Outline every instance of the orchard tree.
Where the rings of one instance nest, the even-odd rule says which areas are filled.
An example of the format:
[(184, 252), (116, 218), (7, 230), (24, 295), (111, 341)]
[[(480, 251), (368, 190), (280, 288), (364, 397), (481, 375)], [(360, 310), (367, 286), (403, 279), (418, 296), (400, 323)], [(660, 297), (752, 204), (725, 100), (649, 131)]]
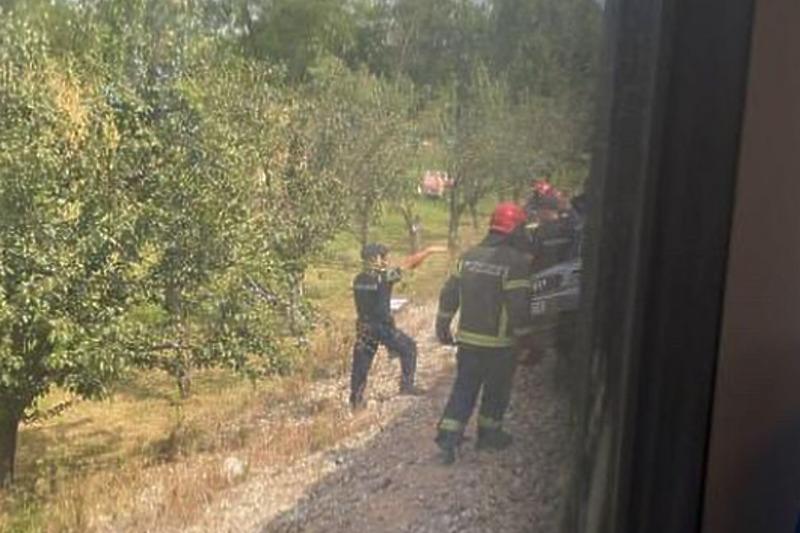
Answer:
[(392, 24), (388, 27), (387, 48), (397, 72), (411, 78), (418, 89), (431, 93), (467, 76), (471, 65), (480, 62), (484, 63), (489, 59), (491, 31), (489, 12), (485, 3), (471, 0), (441, 0), (433, 2), (428, 0), (396, 0), (391, 3)]
[(12, 480), (19, 424), (42, 397), (55, 385), (85, 397), (101, 396), (125, 363), (119, 352), (113, 349), (122, 319), (135, 294), (130, 292), (136, 269), (134, 225), (138, 213), (113, 165), (124, 141), (120, 136), (112, 111), (101, 89), (102, 72), (92, 64), (50, 59), (46, 39), (17, 16), (0, 16), (0, 408), (0, 485)]
[(357, 234), (362, 245), (368, 241), (372, 225), (381, 217), (388, 205), (402, 205), (415, 195), (418, 178), (412, 171), (418, 139), (410, 115), (412, 101), (410, 87), (390, 82), (382, 82), (362, 73), (352, 101), (356, 106), (353, 121), (355, 136), (353, 147), (345, 156), (344, 177), (348, 185), (353, 204), (353, 213)]
[(553, 136), (562, 138), (565, 121), (573, 142), (575, 154), (587, 151), (591, 141), (594, 100), (602, 41), (602, 6), (594, 0), (490, 0), (493, 28), (492, 72), (507, 77), (512, 100), (541, 104), (549, 112), (555, 110), (558, 115), (555, 120), (561, 123)]
[(587, 97), (593, 89), (601, 46), (602, 20), (602, 6), (594, 0), (490, 0), (492, 24), (492, 44), (494, 73), (506, 73), (513, 95), (532, 93), (548, 97)]
[(477, 204), (492, 192), (503, 188), (502, 178), (509, 163), (505, 157), (520, 157), (523, 155), (504, 151), (511, 110), (506, 85), (502, 79), (493, 79), (484, 65), (478, 65), (472, 70), (468, 88), (460, 90), (454, 85), (434, 103), (439, 112), (441, 142), (446, 149), (448, 170), (453, 182), (449, 192), (449, 211), (448, 244), (451, 249), (458, 246), (458, 230), (463, 214), (467, 212), (472, 216), (473, 225), (477, 226)]
[(280, 82), (280, 72), (260, 62), (225, 58), (221, 63), (206, 66), (204, 86), (214, 88), (213, 99), (205, 107), (217, 124), (228, 124), (227, 141), (241, 157), (236, 167), (252, 191), (248, 199), (248, 209), (252, 212), (247, 227), (258, 250), (255, 254), (274, 261), (270, 268), (250, 272), (251, 280), (276, 308), (284, 310), (289, 318), (289, 331), (296, 336), (302, 335), (308, 327), (308, 311), (303, 300), (303, 282), (307, 268), (328, 242), (346, 227), (350, 213), (348, 206), (348, 191), (335, 166), (342, 146), (335, 134), (341, 131), (337, 123), (340, 117), (330, 112), (322, 99), (308, 98), (304, 89), (289, 87)]
[(411, 173), (419, 139), (413, 116), (414, 96), (412, 86), (404, 80), (381, 80), (363, 70), (354, 73), (347, 70), (339, 61), (325, 62), (316, 72), (315, 98), (328, 122), (334, 122), (335, 140), (327, 142), (333, 149), (328, 165), (344, 184), (347, 189), (354, 231), (362, 244), (368, 241), (371, 228), (389, 204), (399, 204), (416, 194), (417, 178)]
[(152, 337), (152, 349), (140, 343), (139, 349), (143, 364), (164, 369), (176, 378), (183, 398), (189, 394), (192, 368), (225, 363), (206, 350), (215, 345), (216, 339), (209, 338), (208, 323), (218, 311), (215, 306), (224, 304), (217, 293), (220, 289), (227, 292), (224, 282), (220, 287), (220, 279), (225, 279), (241, 260), (238, 253), (249, 248), (241, 240), (250, 234), (243, 229), (249, 213), (245, 202), (251, 190), (234, 167), (225, 136), (216, 131), (214, 121), (206, 120), (186, 78), (177, 83), (161, 87), (161, 98), (151, 103), (148, 109), (154, 116), (138, 134), (148, 137), (148, 150), (141, 155), (137, 182), (131, 187), (142, 207), (137, 224), (137, 234), (152, 257), (144, 284), (150, 301), (159, 311), (146, 329), (153, 332), (138, 339)]
[(244, 31), (240, 41), (247, 56), (285, 65), (288, 78), (292, 83), (306, 81), (310, 69), (320, 57), (329, 55), (344, 58), (356, 44), (356, 23), (351, 10), (347, 9), (348, 0), (264, 0), (247, 3), (240, 12), (244, 14)]
[[(529, 190), (533, 178), (542, 177), (557, 178), (570, 168), (583, 151), (581, 145), (586, 133), (582, 131), (583, 122), (576, 118), (568, 103), (557, 99), (531, 95), (525, 95), (516, 102), (509, 102), (507, 125), (499, 154), (504, 163), (500, 168), (503, 192), (520, 202)], [(574, 183), (561, 183), (570, 186)]]
[[(259, 212), (252, 203), (258, 189), (252, 154), (266, 138), (240, 135), (242, 116), (249, 117), (251, 95), (239, 89), (242, 73), (249, 68), (246, 62), (231, 55), (218, 36), (209, 35), (196, 12), (181, 4), (160, 4), (145, 0), (127, 2), (117, 1), (103, 2), (95, 18), (100, 54), (114, 65), (117, 82), (106, 89), (118, 112), (121, 134), (133, 140), (118, 162), (118, 171), (123, 174), (127, 190), (140, 206), (135, 229), (141, 252), (142, 275), (138, 285), (144, 295), (127, 327), (123, 344), (136, 366), (163, 369), (175, 378), (182, 398), (190, 394), (192, 369), (221, 366), (260, 373), (285, 369), (287, 361), (280, 359), (276, 340), (282, 329), (282, 315), (253, 289), (253, 276), (274, 277), (281, 269), (275, 256), (258, 240), (262, 234), (256, 230)], [(235, 91), (238, 108), (229, 103)], [(267, 91), (268, 85), (247, 88)], [(261, 116), (268, 124), (271, 117)]]

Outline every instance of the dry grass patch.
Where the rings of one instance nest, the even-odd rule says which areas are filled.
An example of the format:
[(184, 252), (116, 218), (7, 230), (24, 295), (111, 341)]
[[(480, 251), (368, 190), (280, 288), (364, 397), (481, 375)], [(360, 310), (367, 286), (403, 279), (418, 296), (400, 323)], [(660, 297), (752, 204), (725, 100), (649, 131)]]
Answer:
[[(109, 402), (79, 402), (62, 416), (23, 428), (20, 491), (3, 495), (0, 531), (56, 533), (164, 531), (191, 523), (218, 493), (247, 478), (248, 471), (272, 468), (322, 449), (359, 429), (350, 422), (349, 411), (331, 397), (332, 391), (323, 385), (348, 371), (353, 335), (342, 323), (330, 321), (315, 333), (307, 352), (293, 375), (256, 384), (220, 371), (197, 372), (193, 397), (180, 403), (172, 380), (168, 376), (146, 372), (124, 384)], [(54, 395), (48, 402), (64, 401), (63, 395)]]
[[(193, 394), (181, 403), (173, 378), (157, 371), (136, 373), (120, 386), (108, 402), (77, 402), (61, 416), (22, 428), (19, 452), (19, 490), (0, 495), (0, 530), (4, 533), (129, 532), (166, 531), (195, 521), (219, 494), (258, 470), (262, 472), (326, 448), (370, 426), (374, 415), (351, 417), (336, 379), (348, 373), (354, 336), (352, 295), (349, 283), (357, 268), (357, 250), (350, 243), (334, 257), (345, 265), (322, 264), (308, 273), (309, 292), (323, 314), (308, 347), (299, 349), (293, 375), (254, 383), (226, 371), (197, 371), (193, 376)], [(453, 258), (439, 254), (407, 276), (395, 293), (419, 302), (435, 296), (448, 273)], [(400, 231), (386, 234), (398, 257), (405, 252)], [(429, 326), (430, 316), (416, 315), (404, 319), (412, 328)], [(473, 242), (484, 232), (464, 228), (464, 242)], [(55, 392), (44, 407), (70, 400), (65, 394)]]

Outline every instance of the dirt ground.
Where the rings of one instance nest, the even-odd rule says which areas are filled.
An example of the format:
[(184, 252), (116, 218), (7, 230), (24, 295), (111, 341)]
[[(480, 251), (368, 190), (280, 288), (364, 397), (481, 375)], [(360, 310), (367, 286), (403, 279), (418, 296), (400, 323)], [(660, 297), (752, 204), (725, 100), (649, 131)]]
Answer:
[[(552, 369), (554, 362), (550, 356), (534, 366), (519, 366), (506, 427), (515, 437), (514, 445), (500, 453), (474, 451), (474, 427), (467, 432), (473, 439), (465, 444), (455, 465), (443, 466), (432, 438), (454, 376), (454, 351), (438, 345), (430, 334), (435, 308), (429, 305), (405, 310), (399, 321), (401, 327), (416, 336), (420, 349), (418, 383), (427, 390), (423, 397), (397, 396), (399, 364), (380, 351), (370, 374), (368, 410), (358, 414), (363, 429), (339, 443), (283, 467), (249, 473), (246, 480), (217, 497), (184, 533), (224, 532), (249, 533), (340, 533), (555, 532), (560, 498), (568, 469), (567, 416), (563, 399), (553, 390)], [(334, 402), (346, 403), (349, 381), (342, 377), (324, 389)]]

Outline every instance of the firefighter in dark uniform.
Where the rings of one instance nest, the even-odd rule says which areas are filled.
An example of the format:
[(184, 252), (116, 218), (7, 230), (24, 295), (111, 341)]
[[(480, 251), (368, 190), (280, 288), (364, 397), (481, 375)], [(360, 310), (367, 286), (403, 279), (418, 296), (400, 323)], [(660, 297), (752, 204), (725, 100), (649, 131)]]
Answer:
[[(524, 228), (525, 212), (514, 203), (502, 203), (496, 207), (491, 220), (489, 233), (481, 243), (463, 254), (441, 292), (436, 323), (436, 336), (442, 344), (458, 344), (456, 378), (442, 417), (438, 424), (436, 442), (442, 451), (445, 463), (450, 464), (455, 460), (455, 454), (463, 439), (464, 430), (475, 406), (479, 394), (483, 388), (479, 411), (476, 449), (504, 449), (512, 443), (512, 437), (502, 429), (503, 418), (509, 403), (518, 350), (528, 341), (531, 324), (529, 306), (530, 288), (529, 263), (524, 254), (527, 244)], [(452, 337), (450, 323), (458, 310), (460, 314), (456, 335)]]
[(577, 219), (575, 214), (570, 210), (560, 211), (558, 199), (554, 196), (546, 196), (541, 201), (537, 214), (537, 222), (533, 227), (530, 239), (531, 240), (532, 270), (535, 273), (567, 260), (575, 251), (579, 230), (576, 223)]
[(362, 248), (361, 256), (365, 267), (354, 279), (353, 287), (357, 318), (357, 335), (353, 353), (350, 402), (353, 409), (359, 409), (365, 406), (364, 395), (370, 368), (379, 345), (384, 345), (390, 356), (400, 358), (402, 378), (399, 393), (417, 395), (423, 391), (414, 385), (417, 359), (417, 347), (414, 340), (395, 326), (390, 307), (393, 285), (401, 279), (401, 268), (387, 268), (388, 247), (378, 243), (369, 243)]
[[(581, 193), (572, 199), (570, 208), (560, 210), (558, 198), (552, 195), (545, 195), (541, 199), (534, 224), (529, 225), (531, 265), (531, 273), (536, 274), (554, 266), (574, 259), (580, 255), (581, 237), (583, 225), (583, 213), (585, 206), (585, 196)], [(537, 335), (536, 343), (528, 354), (532, 356), (521, 364), (534, 364), (545, 356), (548, 347), (555, 348), (560, 366), (571, 354), (575, 336), (576, 319), (574, 311), (567, 311), (559, 314), (555, 323), (555, 328), (542, 331)]]

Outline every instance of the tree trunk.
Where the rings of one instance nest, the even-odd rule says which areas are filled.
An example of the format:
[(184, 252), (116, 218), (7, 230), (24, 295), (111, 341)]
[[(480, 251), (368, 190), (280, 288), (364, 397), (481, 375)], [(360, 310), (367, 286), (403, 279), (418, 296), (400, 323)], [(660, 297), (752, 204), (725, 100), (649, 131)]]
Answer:
[(192, 386), (191, 365), (186, 359), (183, 349), (179, 355), (180, 361), (176, 376), (179, 393), (181, 400), (187, 400), (191, 394)]
[(6, 488), (10, 486), (13, 481), (19, 426), (22, 416), (22, 410), (15, 407), (12, 402), (9, 402), (4, 398), (0, 405), (0, 488)]
[(400, 209), (402, 215), (405, 223), (411, 250), (411, 254), (415, 253), (421, 249), (422, 227), (420, 217), (413, 215), (413, 210), (408, 207), (401, 206)]
[(452, 251), (457, 250), (458, 246), (459, 230), (460, 218), (464, 208), (463, 204), (459, 204), (458, 187), (458, 177), (456, 177), (453, 185), (450, 190), (449, 201), (448, 239), (448, 248)]
[(303, 334), (305, 327), (304, 318), (301, 312), (301, 306), (304, 293), (303, 287), (304, 277), (304, 272), (300, 272), (292, 274), (291, 279), (289, 308), (288, 313), (290, 331), (293, 336), (297, 337)]
[(165, 289), (165, 302), (166, 308), (172, 319), (176, 323), (179, 333), (179, 346), (174, 354), (175, 360), (167, 369), (173, 372), (178, 387), (180, 399), (183, 400), (187, 399), (191, 393), (191, 355), (187, 352), (188, 346), (185, 323), (186, 319), (182, 295), (182, 288), (177, 284), (169, 283)]
[(471, 202), (468, 206), (471, 218), (473, 229), (477, 231), (479, 227), (477, 208), (477, 202)]
[(411, 253), (415, 253), (419, 251), (422, 247), (422, 229), (421, 220), (417, 216), (412, 224), (411, 233)]
[(367, 210), (360, 214), (359, 235), (359, 241), (362, 246), (368, 242), (369, 238), (371, 218)]

